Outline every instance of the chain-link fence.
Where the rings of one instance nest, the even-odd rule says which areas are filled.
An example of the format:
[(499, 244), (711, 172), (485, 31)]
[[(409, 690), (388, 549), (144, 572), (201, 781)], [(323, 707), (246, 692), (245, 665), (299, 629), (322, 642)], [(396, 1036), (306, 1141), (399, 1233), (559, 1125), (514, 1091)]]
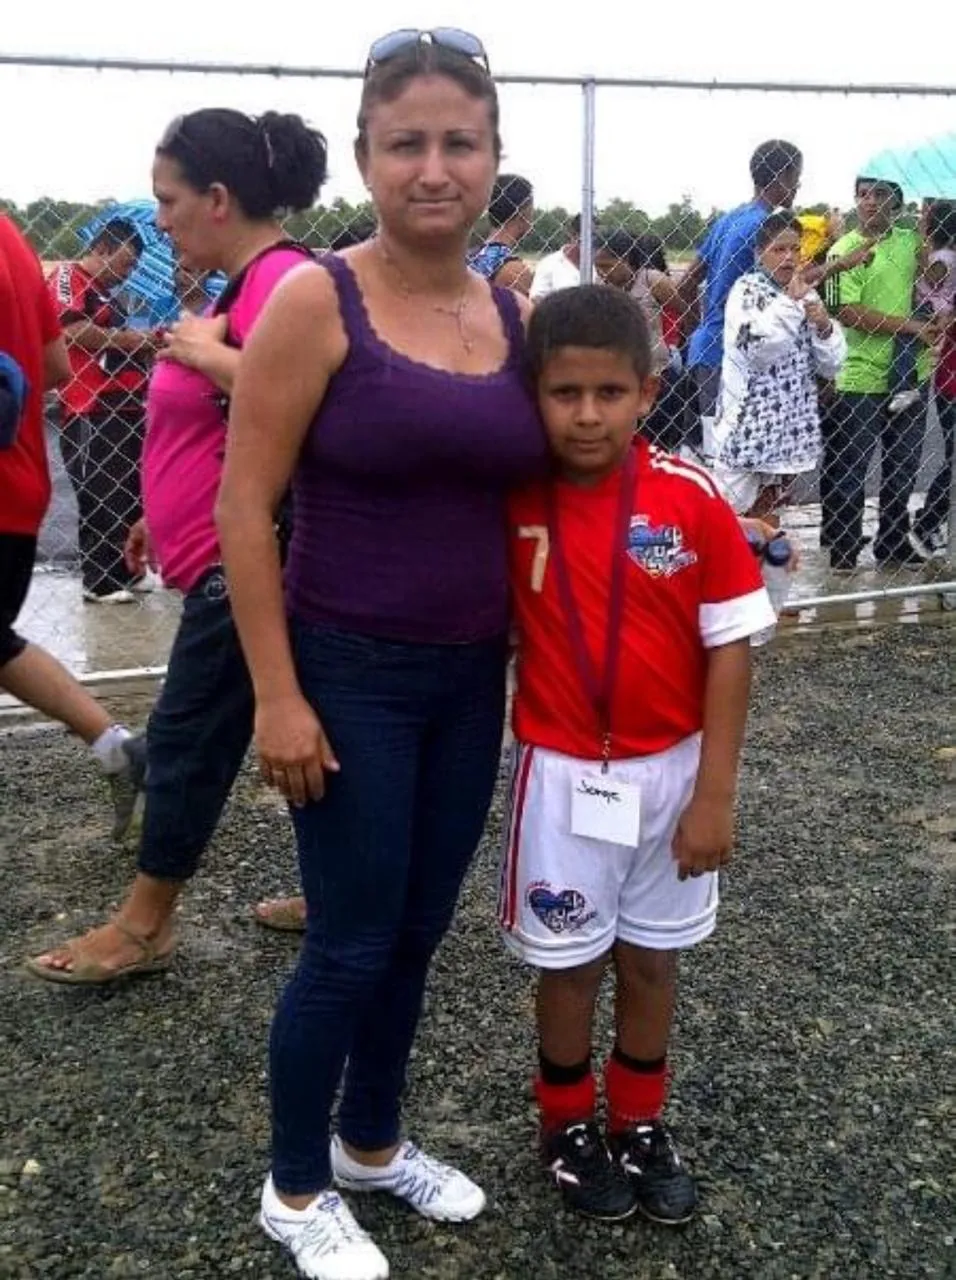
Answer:
[[(956, 393), (956, 329), (950, 324), (956, 278), (956, 90), (947, 87), (715, 84), (501, 76), (504, 170), (529, 180), (534, 202), (504, 198), (475, 239), (492, 247), (477, 264), (536, 296), (593, 275), (636, 295), (648, 317), (661, 393), (645, 429), (661, 445), (710, 467), (737, 510), (781, 523), (800, 545), (802, 561), (791, 590), (794, 616), (830, 618), (842, 607), (871, 609), (889, 599), (943, 603), (956, 593), (952, 480)], [(319, 69), (2, 57), (7, 93), (35, 122), (23, 150), (7, 156), (2, 206), (23, 224), (46, 264), (54, 299), (69, 330), (74, 379), (51, 401), (48, 430), (55, 493), (40, 540), (40, 561), (21, 627), (83, 675), (159, 669), (165, 660), (179, 605), (156, 577), (129, 566), (123, 548), (139, 513), (144, 399), (158, 331), (183, 311), (202, 309), (222, 284), (179, 273), (153, 221), (148, 194), (153, 146), (172, 117), (205, 105), (298, 112), (329, 135), (333, 172), (326, 203), (287, 221), (289, 235), (320, 251), (374, 232), (373, 213), (352, 173), (351, 140), (360, 75)], [(84, 102), (83, 121), (68, 135), (60, 113), (29, 110), (41, 101)], [(92, 330), (120, 329), (117, 341), (102, 349)], [(505, 198), (525, 189), (505, 182)]]

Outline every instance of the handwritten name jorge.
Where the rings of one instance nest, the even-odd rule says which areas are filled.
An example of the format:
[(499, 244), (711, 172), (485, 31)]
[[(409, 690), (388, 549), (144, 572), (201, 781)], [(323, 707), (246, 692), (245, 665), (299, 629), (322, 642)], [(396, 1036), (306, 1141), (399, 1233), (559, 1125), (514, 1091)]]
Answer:
[(619, 791), (581, 778), (576, 789), (579, 794), (595, 798), (609, 805), (622, 803)]

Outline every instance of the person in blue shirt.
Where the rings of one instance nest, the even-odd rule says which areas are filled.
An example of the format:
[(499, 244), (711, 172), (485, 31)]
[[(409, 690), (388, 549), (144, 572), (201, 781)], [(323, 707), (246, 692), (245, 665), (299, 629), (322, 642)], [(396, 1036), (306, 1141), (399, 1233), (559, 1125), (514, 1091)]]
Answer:
[(686, 360), (696, 392), (696, 421), (687, 443), (707, 454), (707, 425), (715, 416), (723, 351), (724, 308), (731, 288), (742, 275), (754, 269), (756, 237), (759, 228), (769, 213), (778, 208), (791, 209), (800, 184), (803, 162), (801, 151), (791, 142), (775, 139), (759, 144), (749, 162), (754, 188), (753, 199), (716, 219), (711, 225), (681, 283), (680, 292), (685, 311), (694, 314), (702, 285), (704, 290), (700, 321), (690, 338)]
[(507, 287), (527, 295), (530, 289), (533, 273), (530, 265), (517, 256), (517, 247), (531, 229), (534, 215), (533, 190), (531, 183), (520, 175), (502, 174), (495, 181), (487, 213), (490, 232), (489, 239), (469, 257), (469, 267), (499, 287)]

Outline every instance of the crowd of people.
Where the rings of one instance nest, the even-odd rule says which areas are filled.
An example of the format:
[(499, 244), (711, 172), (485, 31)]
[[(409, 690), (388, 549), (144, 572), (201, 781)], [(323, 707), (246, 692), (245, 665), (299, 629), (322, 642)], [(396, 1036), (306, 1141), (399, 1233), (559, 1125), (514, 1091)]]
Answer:
[[(878, 565), (918, 568), (944, 548), (953, 462), (956, 367), (956, 203), (925, 201), (918, 229), (903, 226), (904, 192), (893, 182), (860, 174), (855, 182), (855, 228), (845, 232), (841, 214), (793, 213), (803, 171), (803, 155), (793, 143), (774, 139), (758, 147), (750, 160), (753, 199), (714, 220), (691, 263), (673, 280), (663, 244), (655, 237), (596, 227), (591, 254), (597, 278), (636, 297), (651, 329), (660, 395), (643, 431), (666, 449), (687, 452), (710, 468), (736, 510), (776, 522), (793, 493), (795, 477), (820, 470), (821, 540), (834, 573), (853, 572), (866, 541), (862, 531), (866, 475), (877, 443), (881, 448), (882, 474), (874, 558)], [(580, 218), (573, 222), (567, 243), (528, 271), (519, 256), (521, 236), (533, 217), (532, 186), (518, 175), (502, 175), (494, 191), (489, 239), (471, 259), (474, 268), (492, 280), (502, 271), (535, 301), (580, 281)], [(910, 510), (932, 400), (944, 443), (922, 506), (913, 519)]]
[[(0, 483), (18, 499), (0, 518), (0, 685), (83, 735), (115, 784), (118, 835), (132, 822), (131, 796), (144, 792), (136, 879), (107, 923), (27, 961), (35, 977), (78, 986), (165, 970), (176, 957), (175, 904), (199, 865), (251, 741), (265, 782), (289, 801), (303, 894), (281, 918), (304, 927), (303, 946), (271, 1027), (272, 1162), (261, 1194), (260, 1225), (312, 1280), (380, 1280), (389, 1263), (352, 1214), (351, 1195), (390, 1192), (430, 1219), (458, 1223), (484, 1211), (486, 1194), (468, 1175), (420, 1149), (402, 1129), (402, 1100), (431, 960), (448, 928), (487, 815), (499, 767), (512, 639), (518, 663), (510, 817), (501, 864), (499, 915), (504, 942), (538, 972), (535, 1081), (543, 1167), (570, 1208), (606, 1222), (641, 1214), (672, 1226), (694, 1215), (699, 1194), (664, 1117), (679, 952), (714, 932), (720, 867), (729, 860), (754, 639), (776, 620), (760, 571), (791, 478), (833, 445), (819, 410), (818, 379), (838, 378), (831, 411), (857, 452), (829, 468), (823, 517), (834, 561), (858, 553), (858, 473), (879, 437), (886, 456), (878, 554), (901, 555), (914, 449), (932, 352), (949, 317), (946, 245), (925, 256), (916, 234), (894, 226), (895, 193), (863, 177), (857, 187), (862, 227), (807, 260), (807, 227), (792, 216), (801, 158), (789, 143), (769, 142), (754, 156), (755, 201), (715, 224), (683, 281), (673, 281), (660, 246), (643, 237), (609, 236), (594, 245), (600, 284), (582, 283), (580, 232), (532, 271), (518, 251), (533, 211), (530, 183), (503, 175), (498, 101), (485, 49), (473, 34), (400, 30), (373, 43), (363, 83), (355, 155), (377, 217), (318, 258), (284, 237), (280, 213), (312, 206), (327, 175), (326, 140), (297, 116), (205, 109), (176, 118), (158, 142), (151, 167), (158, 221), (189, 273), (224, 275), (224, 291), (162, 332), (130, 333), (111, 298), (137, 252), (133, 227), (113, 225), (48, 284), (22, 235), (0, 218), (0, 352), (23, 373), (13, 429), (0, 452)], [(135, 457), (130, 507), (111, 507), (124, 541), (84, 535), (84, 588), (92, 605), (133, 588), (151, 563), (184, 600), (166, 677), (143, 739), (116, 725), (60, 666), (15, 631), (49, 494), (41, 396), (60, 387), (81, 518), (96, 497), (90, 459), (121, 445)], [(615, 1040), (603, 1068), (603, 1124), (594, 1065), (594, 1002), (608, 966), (617, 981)], [(696, 426), (673, 407), (689, 375), (699, 392)], [(688, 293), (703, 288), (703, 319), (688, 343)], [(677, 452), (708, 439), (713, 472)], [(863, 441), (853, 430), (867, 402), (881, 414)], [(894, 351), (895, 334), (921, 343), (916, 362)], [(487, 210), (493, 234), (476, 251), (472, 231)], [(904, 306), (907, 282), (931, 313)]]

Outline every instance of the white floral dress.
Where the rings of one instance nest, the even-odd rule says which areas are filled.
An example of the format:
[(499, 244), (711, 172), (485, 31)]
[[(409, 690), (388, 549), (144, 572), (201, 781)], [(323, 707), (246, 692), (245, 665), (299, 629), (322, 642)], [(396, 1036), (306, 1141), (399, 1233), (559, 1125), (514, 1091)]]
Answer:
[(724, 348), (718, 415), (714, 430), (715, 460), (720, 466), (737, 471), (787, 475), (813, 470), (819, 461), (822, 444), (816, 377), (834, 377), (846, 358), (846, 340), (841, 326), (834, 320), (829, 336), (822, 337), (806, 318), (803, 302), (794, 300), (761, 270), (743, 275), (731, 289), (725, 309)]

